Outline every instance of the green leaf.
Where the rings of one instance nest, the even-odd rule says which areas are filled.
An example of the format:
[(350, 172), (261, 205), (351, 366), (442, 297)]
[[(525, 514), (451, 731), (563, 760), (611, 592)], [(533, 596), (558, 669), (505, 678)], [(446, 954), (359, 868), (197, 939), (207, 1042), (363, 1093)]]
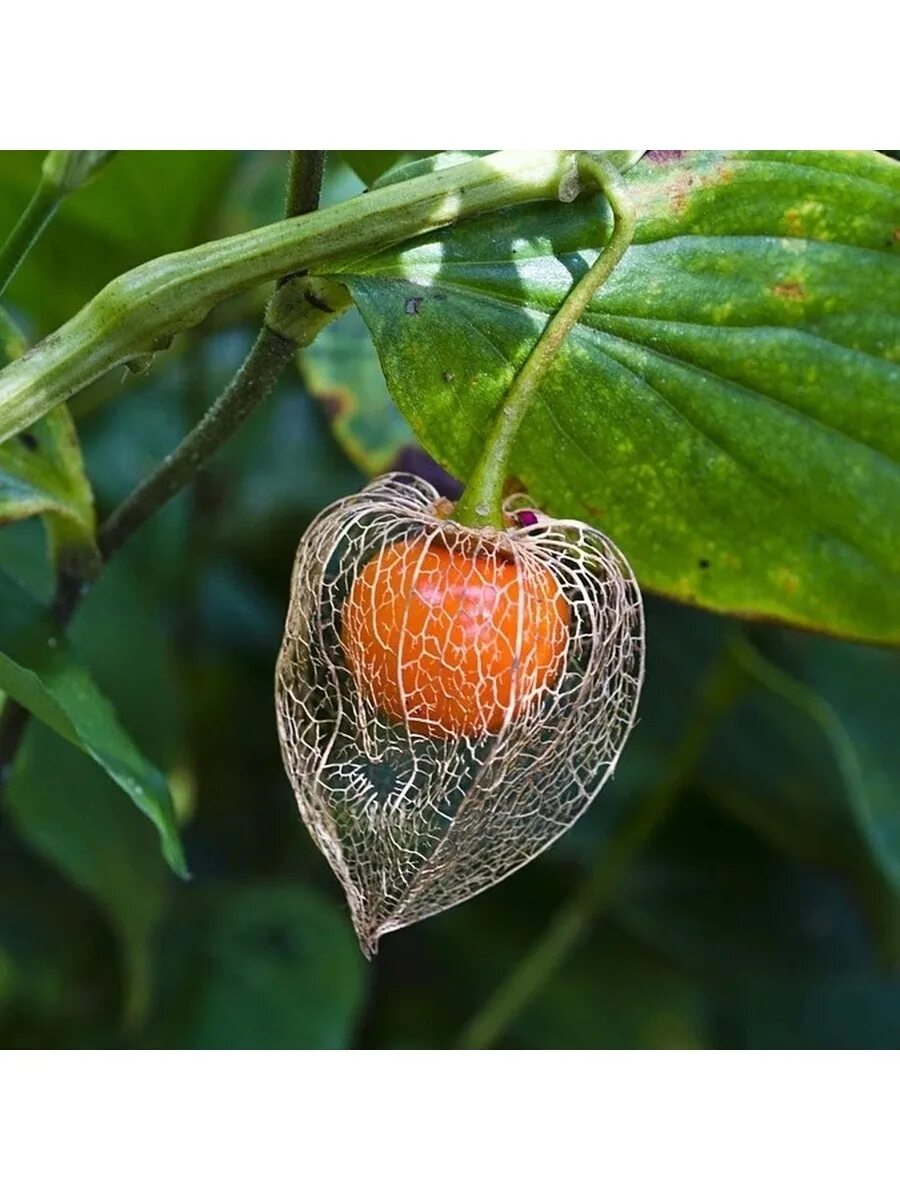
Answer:
[(187, 957), (194, 976), (187, 984), (193, 999), (176, 1041), (180, 1047), (204, 1049), (291, 1049), (344, 1048), (351, 1040), (363, 993), (365, 967), (345, 916), (339, 909), (307, 889), (287, 882), (233, 889), (223, 894), (212, 908), (200, 942)]
[[(597, 523), (621, 545), (645, 586), (700, 606), (880, 641), (900, 639), (900, 499), (896, 402), (900, 380), (900, 165), (871, 152), (665, 152), (646, 156), (625, 178), (639, 217), (636, 243), (573, 331), (526, 419), (509, 469), (548, 511)], [(611, 213), (602, 198), (582, 198), (571, 204), (544, 203), (475, 219), (347, 267), (339, 277), (350, 289), (373, 335), (391, 392), (424, 447), (456, 476), (468, 477), (502, 396), (548, 318), (609, 236)]]
[[(696, 981), (674, 969), (656, 952), (601, 921), (544, 988), (539, 990), (505, 1030), (497, 1048), (554, 1049), (699, 1048), (710, 1038), (703, 994)], [(462, 906), (452, 920), (440, 926), (431, 940), (431, 955), (442, 952), (446, 964), (471, 960), (463, 980), (455, 981), (461, 995), (456, 999), (462, 1012), (478, 1006), (516, 965), (548, 917), (541, 907), (525, 903), (517, 921), (498, 896), (496, 904), (482, 902), (474, 913)], [(404, 1033), (416, 1029), (412, 1015), (404, 1017), (401, 997), (401, 1028)], [(540, 895), (538, 879), (526, 891)], [(573, 871), (564, 876), (571, 887)]]
[[(666, 827), (634, 865), (613, 902), (612, 915), (643, 940), (664, 952), (673, 964), (708, 981), (725, 980), (732, 986), (751, 973), (764, 973), (773, 977), (818, 976), (833, 968), (871, 966), (873, 953), (850, 886), (836, 873), (779, 855), (752, 831), (742, 828), (725, 814), (686, 796)], [(818, 910), (820, 925), (811, 919)]]
[[(854, 824), (886, 879), (900, 893), (900, 797), (897, 790), (900, 762), (894, 717), (895, 701), (900, 681), (900, 663), (895, 655), (873, 648), (818, 642), (808, 644), (784, 636), (772, 640), (772, 658), (745, 643), (739, 658), (750, 676), (779, 703), (794, 709), (794, 720), (814, 730), (819, 739), (818, 755), (807, 751), (807, 761), (795, 758), (795, 779), (819, 778), (821, 782), (801, 818), (801, 825), (810, 831), (828, 821), (832, 827), (831, 842), (839, 841), (847, 849), (847, 834), (842, 825)], [(790, 729), (790, 716), (781, 715), (780, 729)], [(772, 774), (767, 772), (771, 794)], [(841, 804), (837, 809), (835, 791)]]
[(411, 152), (399, 150), (342, 150), (339, 155), (359, 177), (366, 186), (370, 186), (387, 171), (408, 160), (411, 156)]
[(21, 837), (69, 880), (94, 898), (112, 925), (120, 945), (126, 983), (123, 1016), (126, 1027), (135, 1028), (143, 1022), (152, 989), (152, 943), (165, 908), (170, 879), (151, 828), (134, 807), (124, 804), (114, 783), (88, 759), (40, 725), (30, 727), (6, 790), (5, 805)]
[[(734, 635), (734, 622), (650, 596), (645, 598), (645, 632), (648, 669), (641, 693), (640, 718), (629, 738), (628, 746), (604, 792), (603, 804), (593, 804), (572, 829), (547, 852), (569, 866), (574, 863), (589, 870), (623, 821), (662, 783), (705, 697), (707, 683), (717, 659), (725, 653), (724, 643)], [(730, 722), (728, 711), (723, 711), (719, 721)]]
[(58, 568), (69, 570), (90, 578), (99, 566), (99, 552), (95, 542), (96, 525), (92, 490), (84, 469), (77, 431), (67, 406), (62, 403), (19, 436), (0, 445), (0, 525), (36, 515), (44, 517), (52, 559)]
[[(93, 493), (84, 467), (78, 433), (67, 405), (60, 404), (16, 439), (0, 444), (0, 525), (35, 515), (43, 516), (52, 560), (58, 572), (70, 572), (89, 579), (95, 575), (99, 566)], [(25, 352), (27, 343), (13, 322), (0, 309), (0, 332), (3, 336), (1, 351), (7, 362)]]
[(312, 344), (300, 356), (300, 368), (308, 390), (322, 406), (331, 421), (333, 432), (350, 460), (364, 472), (374, 475), (390, 469), (403, 449), (413, 443), (413, 434), (388, 393), (373, 344), (358, 312), (351, 310), (323, 330)]
[(897, 978), (868, 972), (841, 978), (818, 979), (813, 983), (792, 981), (774, 985), (769, 981), (752, 980), (744, 991), (746, 1033), (741, 1048), (750, 1049), (874, 1050), (895, 1049), (900, 1043), (900, 982)]
[(876, 1047), (895, 1046), (900, 1026), (897, 977), (879, 967), (871, 932), (861, 918), (858, 900), (841, 873), (787, 860), (712, 809), (696, 804), (684, 804), (632, 871), (614, 905), (614, 918), (646, 945), (657, 948), (670, 964), (704, 987), (708, 1005), (725, 1045), (741, 1047), (806, 1046), (813, 1048), (869, 1045)]
[(623, 936), (620, 931), (604, 930), (593, 939), (589, 954), (580, 952), (565, 967), (551, 987), (542, 991), (514, 1022), (506, 1040), (526, 1048), (579, 1049), (703, 1049), (709, 1038), (707, 1005), (700, 987), (636, 941)]
[(94, 759), (156, 827), (166, 861), (179, 876), (186, 877), (186, 868), (168, 787), (160, 772), (146, 761), (120, 725), (113, 708), (75, 658), (70, 647), (38, 603), (7, 575), (0, 571), (0, 688), (51, 728)]

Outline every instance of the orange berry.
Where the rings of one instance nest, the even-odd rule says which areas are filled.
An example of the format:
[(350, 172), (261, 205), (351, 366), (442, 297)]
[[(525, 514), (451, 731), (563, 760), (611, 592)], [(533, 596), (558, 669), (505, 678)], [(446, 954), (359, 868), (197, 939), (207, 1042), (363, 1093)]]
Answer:
[(387, 545), (357, 574), (343, 609), (341, 637), (345, 658), (359, 691), (371, 697), (379, 710), (416, 732), (436, 736), (478, 736), (499, 731), (512, 706), (512, 717), (520, 716), (556, 682), (563, 668), (568, 643), (569, 605), (550, 569), (532, 565), (526, 570), (494, 551), (458, 549), (417, 539)]

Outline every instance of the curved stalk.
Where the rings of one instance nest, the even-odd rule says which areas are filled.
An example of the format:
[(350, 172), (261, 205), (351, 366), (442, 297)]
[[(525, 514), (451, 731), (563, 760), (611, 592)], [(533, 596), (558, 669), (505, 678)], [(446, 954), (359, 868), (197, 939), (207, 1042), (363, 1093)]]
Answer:
[(0, 249), (0, 297), (2, 295), (18, 268), (53, 216), (61, 201), (62, 195), (52, 183), (42, 176), (37, 188), (19, 220)]
[(72, 396), (113, 366), (164, 348), (175, 334), (200, 322), (211, 308), (229, 296), (262, 283), (302, 271), (338, 265), (463, 218), (509, 205), (557, 197), (571, 175), (572, 153), (502, 151), (474, 161), (375, 190), (332, 207), (153, 260), (112, 281), (70, 321), (0, 373), (0, 442), (25, 428), (58, 403)]
[(454, 519), (465, 525), (503, 527), (502, 501), (511, 450), (525, 414), (564, 341), (597, 291), (609, 277), (626, 252), (634, 237), (636, 218), (619, 171), (606, 160), (586, 154), (578, 159), (579, 171), (599, 184), (613, 211), (614, 227), (609, 241), (587, 273), (573, 286), (560, 307), (548, 322), (506, 395), (480, 458), (454, 511)]
[(0, 297), (21, 264), (44, 230), (62, 201), (69, 193), (82, 186), (107, 162), (114, 152), (106, 151), (50, 151), (43, 161), (40, 182), (16, 225), (0, 248)]

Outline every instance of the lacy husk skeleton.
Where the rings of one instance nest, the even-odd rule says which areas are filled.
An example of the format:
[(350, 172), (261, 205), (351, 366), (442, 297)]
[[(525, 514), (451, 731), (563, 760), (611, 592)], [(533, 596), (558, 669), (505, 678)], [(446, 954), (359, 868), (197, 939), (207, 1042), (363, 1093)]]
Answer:
[[(643, 672), (643, 618), (639, 588), (624, 557), (602, 533), (577, 521), (551, 519), (531, 510), (528, 524), (515, 521), (516, 500), (506, 502), (508, 528), (473, 530), (441, 515), (444, 503), (431, 485), (411, 475), (386, 475), (324, 511), (311, 525), (298, 546), (285, 633), (276, 675), (277, 712), (283, 757), (305, 823), (343, 885), (363, 951), (372, 954), (380, 936), (464, 901), (526, 864), (574, 823), (608, 780), (633, 723)], [(378, 679), (360, 677), (347, 644), (355, 635), (347, 599), (360, 572), (390, 545), (411, 544), (462, 552), (475, 564), (499, 558), (513, 566), (512, 576), (527, 596), (530, 582), (553, 578), (568, 625), (552, 671), (536, 668), (535, 648), (526, 644), (527, 621), (520, 614), (501, 687), (505, 705), (499, 722), (495, 718), (498, 691), (492, 692), (491, 718), (472, 715), (464, 732), (422, 719), (428, 700), (411, 693), (404, 673), (391, 682), (401, 705), (380, 703)], [(452, 644), (428, 646), (429, 679), (448, 694), (476, 697), (486, 694), (460, 675)], [(406, 638), (403, 653), (408, 660), (423, 652), (421, 628)], [(416, 589), (414, 570), (403, 589)]]

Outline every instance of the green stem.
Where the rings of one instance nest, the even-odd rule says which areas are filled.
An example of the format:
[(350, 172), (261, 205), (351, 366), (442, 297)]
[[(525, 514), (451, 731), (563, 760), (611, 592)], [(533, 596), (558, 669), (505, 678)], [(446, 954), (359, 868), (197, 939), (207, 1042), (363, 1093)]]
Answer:
[(26, 208), (0, 250), (0, 297), (2, 295), (24, 259), (56, 211), (64, 195), (55, 184), (43, 176)]
[(669, 814), (680, 793), (690, 779), (715, 725), (741, 688), (742, 673), (732, 657), (729, 647), (725, 647), (709, 672), (700, 701), (663, 778), (625, 822), (580, 888), (556, 913), (544, 933), (463, 1030), (458, 1043), (460, 1049), (486, 1049), (500, 1040), (505, 1030), (554, 975), (608, 903), (625, 872)]
[(564, 341), (597, 291), (607, 280), (626, 252), (634, 237), (636, 216), (620, 174), (608, 161), (586, 154), (579, 158), (579, 169), (602, 188), (614, 215), (614, 225), (610, 240), (590, 269), (572, 288), (560, 307), (549, 321), (507, 392), (484, 449), (454, 510), (454, 519), (466, 525), (502, 527), (502, 502), (511, 451), (525, 414)]
[(502, 151), (492, 155), (375, 190), (329, 208), (170, 255), (144, 264), (113, 281), (68, 323), (0, 373), (0, 442), (26, 427), (59, 402), (72, 396), (114, 365), (165, 347), (175, 334), (200, 322), (212, 307), (229, 296), (259, 284), (304, 270), (334, 269), (380, 249), (469, 216), (512, 205), (556, 197), (570, 176), (571, 152)]
[(0, 297), (23, 261), (40, 236), (62, 201), (69, 193), (88, 182), (114, 153), (109, 151), (57, 151), (47, 153), (42, 165), (40, 182), (22, 215), (0, 250)]

